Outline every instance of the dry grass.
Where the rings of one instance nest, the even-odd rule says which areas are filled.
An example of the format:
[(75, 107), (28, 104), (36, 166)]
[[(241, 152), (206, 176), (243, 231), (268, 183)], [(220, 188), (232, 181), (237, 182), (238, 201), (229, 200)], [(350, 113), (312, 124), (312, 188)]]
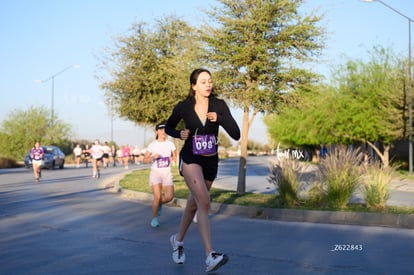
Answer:
[(345, 208), (349, 202), (350, 198), (357, 189), (359, 184), (359, 179), (363, 172), (361, 164), (363, 161), (363, 154), (358, 150), (352, 150), (343, 146), (339, 146), (334, 148), (327, 154), (326, 158), (322, 159), (319, 164), (319, 169), (320, 181), (323, 182), (326, 187), (326, 201), (330, 207), (337, 208)]
[(368, 208), (379, 209), (383, 209), (386, 207), (386, 203), (390, 196), (390, 184), (396, 169), (394, 167), (382, 168), (380, 164), (374, 163), (369, 166), (366, 172), (362, 178), (362, 189), (365, 201)]
[(279, 194), (279, 199), (282, 205), (285, 205), (289, 207), (293, 207), (300, 204), (299, 196), (298, 196), (301, 186), (300, 182), (302, 181), (301, 175), (303, 175), (302, 171), (307, 168), (303, 167), (300, 162), (294, 160), (284, 159), (276, 159), (271, 163), (269, 181), (275, 185)]

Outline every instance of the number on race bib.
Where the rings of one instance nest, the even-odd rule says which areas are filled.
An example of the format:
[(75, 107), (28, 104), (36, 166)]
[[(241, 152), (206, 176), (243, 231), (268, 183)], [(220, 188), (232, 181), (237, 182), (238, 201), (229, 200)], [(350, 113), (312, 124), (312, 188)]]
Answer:
[(194, 135), (193, 138), (192, 142), (193, 148), (193, 154), (198, 155), (204, 155), (215, 154), (217, 151), (217, 144), (215, 135), (211, 134), (207, 134), (209, 135)]

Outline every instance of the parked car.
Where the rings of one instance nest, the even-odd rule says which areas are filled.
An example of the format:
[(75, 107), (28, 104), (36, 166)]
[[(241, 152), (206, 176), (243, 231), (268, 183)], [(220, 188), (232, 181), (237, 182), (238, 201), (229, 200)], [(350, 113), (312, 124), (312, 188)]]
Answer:
[[(44, 164), (41, 168), (54, 169), (56, 166), (63, 170), (64, 166), (65, 158), (65, 155), (58, 146), (40, 146), (43, 148), (44, 152)], [(30, 151), (26, 156), (24, 162), (26, 167), (28, 168), (32, 167), (32, 161), (30, 157)]]

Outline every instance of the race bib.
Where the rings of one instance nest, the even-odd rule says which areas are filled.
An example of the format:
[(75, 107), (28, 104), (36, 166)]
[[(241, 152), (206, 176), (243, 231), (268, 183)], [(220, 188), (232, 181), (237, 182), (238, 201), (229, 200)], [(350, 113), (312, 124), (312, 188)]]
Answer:
[(35, 155), (34, 158), (34, 160), (41, 160), (41, 159), (40, 155)]
[(41, 154), (44, 152), (40, 149), (32, 149), (33, 159), (36, 160), (40, 160), (42, 159)]
[(166, 168), (170, 166), (170, 157), (162, 157), (157, 159), (156, 160), (157, 164), (157, 168)]
[(206, 135), (194, 135), (192, 139), (193, 153), (195, 155), (207, 155), (216, 154), (217, 152), (217, 145), (216, 136), (213, 134), (208, 134)]

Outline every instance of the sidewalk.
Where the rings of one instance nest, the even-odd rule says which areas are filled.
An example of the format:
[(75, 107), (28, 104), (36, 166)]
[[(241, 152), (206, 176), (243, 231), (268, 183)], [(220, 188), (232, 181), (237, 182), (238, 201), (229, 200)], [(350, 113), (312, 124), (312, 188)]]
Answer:
[[(414, 194), (414, 180), (404, 179), (395, 179), (391, 182), (390, 186), (392, 190), (406, 192), (413, 192)], [(414, 201), (414, 198), (413, 199)]]

